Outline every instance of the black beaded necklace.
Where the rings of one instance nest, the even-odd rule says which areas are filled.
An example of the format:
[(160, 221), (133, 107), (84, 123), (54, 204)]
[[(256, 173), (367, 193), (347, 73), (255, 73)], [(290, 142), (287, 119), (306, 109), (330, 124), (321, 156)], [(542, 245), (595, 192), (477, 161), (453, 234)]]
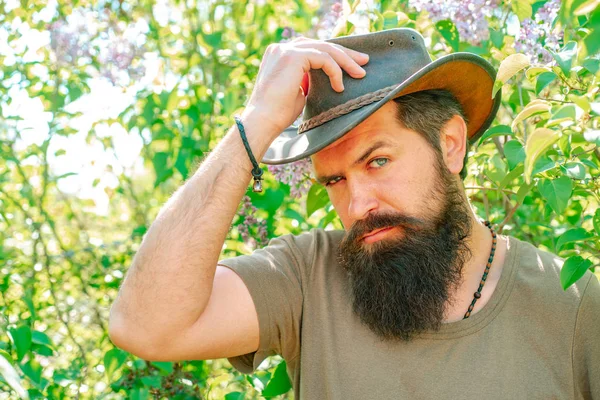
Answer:
[(476, 302), (481, 296), (481, 292), (486, 281), (493, 260), (497, 242), (497, 236), (493, 229), (492, 229), (490, 221), (484, 221), (484, 223), (490, 230), (492, 235), (493, 241), (491, 250), (489, 258), (487, 264), (477, 291), (474, 294), (474, 298), (469, 306), (468, 310), (465, 314), (463, 320), (470, 316)]

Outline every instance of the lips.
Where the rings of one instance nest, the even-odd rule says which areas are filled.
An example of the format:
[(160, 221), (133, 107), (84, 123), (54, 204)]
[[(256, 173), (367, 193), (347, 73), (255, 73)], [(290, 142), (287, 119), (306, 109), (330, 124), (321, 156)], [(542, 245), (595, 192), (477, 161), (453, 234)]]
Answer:
[(389, 229), (391, 229), (391, 227), (384, 227), (386, 228), (382, 228), (374, 230), (370, 232), (365, 235), (362, 236), (361, 239), (364, 239), (370, 236), (372, 236), (376, 234), (381, 231)]

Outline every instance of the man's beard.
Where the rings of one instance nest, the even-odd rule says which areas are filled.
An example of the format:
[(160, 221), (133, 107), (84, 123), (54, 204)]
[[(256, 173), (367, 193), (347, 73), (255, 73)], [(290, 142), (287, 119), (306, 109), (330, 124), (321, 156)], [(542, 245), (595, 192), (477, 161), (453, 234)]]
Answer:
[[(472, 255), (465, 241), (471, 232), (471, 220), (467, 203), (458, 190), (458, 185), (438, 159), (436, 189), (429, 198), (441, 198), (443, 205), (438, 215), (425, 219), (416, 218), (399, 213), (383, 213), (371, 215), (354, 223), (340, 244), (339, 253), (340, 264), (348, 274), (352, 292), (353, 309), (363, 323), (383, 339), (400, 339), (408, 341), (420, 332), (427, 330), (438, 330), (441, 326), (446, 310), (452, 303), (451, 296), (462, 280), (462, 266)], [(388, 227), (397, 227), (390, 236), (369, 245), (363, 243), (362, 236), (373, 230)], [(399, 229), (401, 237), (394, 237)]]

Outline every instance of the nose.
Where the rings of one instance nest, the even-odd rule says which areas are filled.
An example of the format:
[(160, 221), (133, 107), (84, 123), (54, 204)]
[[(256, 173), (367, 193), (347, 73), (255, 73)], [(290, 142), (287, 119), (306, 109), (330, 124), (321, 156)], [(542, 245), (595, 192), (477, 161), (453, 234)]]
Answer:
[(352, 183), (348, 182), (350, 193), (350, 201), (348, 207), (348, 216), (353, 221), (360, 220), (366, 218), (369, 213), (375, 210), (378, 206), (378, 202), (374, 192), (368, 183), (362, 182), (354, 182)]

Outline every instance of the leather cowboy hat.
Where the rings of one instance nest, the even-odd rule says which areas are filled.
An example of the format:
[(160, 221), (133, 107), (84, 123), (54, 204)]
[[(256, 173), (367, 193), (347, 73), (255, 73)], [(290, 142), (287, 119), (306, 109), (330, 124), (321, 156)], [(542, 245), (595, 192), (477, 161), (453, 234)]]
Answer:
[(410, 28), (398, 28), (371, 33), (333, 38), (326, 41), (369, 54), (369, 62), (362, 66), (367, 73), (363, 78), (355, 79), (343, 72), (344, 91), (340, 93), (333, 90), (328, 76), (321, 69), (309, 71), (310, 87), (300, 126), (290, 126), (274, 140), (261, 161), (267, 164), (284, 164), (308, 157), (334, 142), (358, 125), (390, 100), (410, 93), (432, 89), (445, 89), (453, 93), (462, 106), (468, 121), (467, 133), (470, 144), (475, 142), (491, 124), (500, 104), (501, 90), (493, 99), (491, 95), (496, 73), (491, 64), (481, 57), (471, 53), (461, 52), (449, 54), (432, 61), (421, 34)]

